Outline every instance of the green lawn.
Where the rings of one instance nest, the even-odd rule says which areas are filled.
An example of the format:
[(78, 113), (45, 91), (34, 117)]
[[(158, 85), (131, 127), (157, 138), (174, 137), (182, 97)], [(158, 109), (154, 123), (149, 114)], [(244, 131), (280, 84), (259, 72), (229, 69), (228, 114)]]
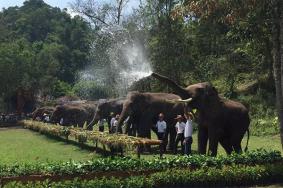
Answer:
[[(277, 150), (282, 152), (283, 153), (279, 135), (275, 135), (273, 136), (250, 136), (248, 149), (251, 150), (253, 150), (261, 148), (268, 150)], [(193, 141), (192, 148), (193, 152), (196, 152), (197, 150), (197, 135), (195, 132), (193, 135)], [(224, 150), (220, 144), (218, 146), (218, 154), (225, 155), (226, 155), (225, 151)], [(247, 136), (246, 134), (242, 142), (242, 149), (244, 150), (246, 143)], [(142, 155), (142, 158), (151, 158), (159, 156), (157, 154), (155, 155)], [(152, 138), (155, 139), (156, 139), (156, 134), (152, 133)], [(165, 156), (174, 156), (171, 154), (165, 154)], [(180, 143), (179, 145), (179, 152), (180, 150)]]
[(67, 144), (66, 142), (51, 139), (41, 134), (24, 129), (10, 129), (6, 130), (0, 130), (0, 163), (12, 164), (16, 162), (36, 162), (59, 161), (78, 160), (86, 160), (99, 156), (91, 151), (90, 151), (71, 144)]

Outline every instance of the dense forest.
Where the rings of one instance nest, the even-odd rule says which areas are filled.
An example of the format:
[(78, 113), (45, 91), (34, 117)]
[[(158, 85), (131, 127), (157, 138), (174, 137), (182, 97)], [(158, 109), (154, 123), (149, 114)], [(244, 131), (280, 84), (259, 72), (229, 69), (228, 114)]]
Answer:
[[(13, 109), (13, 105), (19, 92), (30, 93), (38, 101), (42, 102), (66, 95), (75, 95), (83, 99), (94, 100), (101, 98), (116, 97), (127, 93), (119, 90), (123, 81), (119, 73), (124, 69), (129, 70), (129, 59), (127, 55), (138, 49), (137, 53), (143, 55), (135, 57), (134, 62), (141, 64), (148, 62), (152, 71), (166, 75), (181, 85), (185, 86), (194, 83), (208, 81), (214, 84), (223, 97), (235, 99), (242, 102), (248, 106), (251, 112), (253, 133), (257, 135), (257, 130), (264, 131), (268, 134), (279, 133), (278, 119), (275, 108), (278, 86), (274, 80), (274, 71), (276, 59), (274, 54), (275, 44), (280, 45), (280, 25), (278, 19), (281, 15), (280, 6), (273, 6), (281, 1), (263, 0), (257, 2), (253, 0), (246, 1), (192, 0), (141, 0), (138, 8), (131, 11), (125, 8), (129, 1), (121, 0), (110, 3), (100, 3), (90, 0), (74, 0), (71, 4), (71, 10), (79, 15), (72, 17), (68, 14), (67, 9), (63, 10), (49, 6), (42, 0), (27, 0), (22, 7), (10, 7), (0, 12), (0, 97), (1, 103), (0, 110), (5, 111)], [(125, 86), (126, 90), (153, 91), (171, 92), (167, 86), (149, 77), (144, 77), (129, 86)]]

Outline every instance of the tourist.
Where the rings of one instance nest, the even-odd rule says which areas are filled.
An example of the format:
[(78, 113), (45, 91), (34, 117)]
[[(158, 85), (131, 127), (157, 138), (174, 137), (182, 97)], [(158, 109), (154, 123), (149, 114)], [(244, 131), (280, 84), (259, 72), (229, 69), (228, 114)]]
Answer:
[(182, 115), (177, 115), (177, 117), (175, 118), (177, 121), (176, 125), (175, 126), (177, 134), (175, 141), (174, 152), (176, 154), (178, 149), (178, 145), (180, 141), (181, 142), (182, 154), (184, 153), (184, 143), (183, 145), (184, 137), (184, 132), (186, 124), (182, 121), (183, 119)]
[(43, 116), (43, 122), (45, 123), (49, 123), (50, 119), (49, 115), (46, 113), (44, 113)]
[(120, 115), (118, 113), (115, 117), (115, 119), (112, 126), (112, 133), (117, 133), (118, 123)]
[(1, 113), (1, 114), (0, 118), (3, 123), (5, 121), (5, 117), (4, 113)]
[(159, 120), (158, 120), (156, 125), (157, 131), (157, 133), (158, 139), (162, 141), (162, 145), (161, 147), (163, 148), (160, 148), (164, 151), (166, 150), (165, 145), (166, 147), (165, 140), (166, 129), (167, 127), (166, 122), (164, 120), (164, 115), (165, 114), (161, 113), (159, 115)]
[(60, 125), (63, 125), (64, 121), (63, 117), (62, 116), (59, 122)]
[(41, 120), (40, 116), (38, 116), (34, 119), (37, 121), (41, 121)]
[(192, 136), (193, 130), (192, 119), (193, 117), (192, 113), (188, 113), (183, 115), (186, 117), (187, 121), (185, 125), (184, 136), (185, 153), (185, 155), (190, 155), (191, 153), (191, 146), (193, 141)]
[(99, 133), (100, 132), (104, 132), (104, 119), (100, 119), (98, 122)]
[(51, 122), (50, 121), (50, 116), (48, 115), (47, 114), (44, 118), (44, 122), (47, 123)]
[(112, 133), (112, 129), (115, 119), (115, 115), (112, 111), (110, 114), (111, 119), (110, 122), (109, 133)]

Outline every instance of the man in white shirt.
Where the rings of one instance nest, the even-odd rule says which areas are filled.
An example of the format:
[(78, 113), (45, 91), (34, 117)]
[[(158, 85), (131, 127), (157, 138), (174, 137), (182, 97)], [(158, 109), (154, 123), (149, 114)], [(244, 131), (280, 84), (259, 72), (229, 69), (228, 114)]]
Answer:
[(189, 114), (185, 114), (185, 116), (187, 120), (185, 127), (184, 134), (184, 139), (185, 151), (185, 155), (190, 155), (191, 153), (191, 146), (193, 141), (192, 136), (193, 131), (192, 120), (193, 116), (192, 113), (187, 113)]
[(184, 143), (183, 145), (184, 137), (184, 132), (186, 124), (182, 121), (183, 119), (182, 115), (177, 115), (177, 117), (175, 118), (177, 121), (176, 125), (175, 126), (177, 134), (175, 141), (174, 152), (174, 154), (176, 154), (178, 149), (178, 145), (181, 140), (182, 155), (184, 152)]
[(162, 140), (163, 144), (162, 142), (162, 148), (164, 152), (165, 150), (165, 135), (167, 126), (165, 121), (164, 120), (164, 115), (165, 114), (161, 113), (159, 115), (159, 120), (158, 120), (156, 125), (157, 129), (157, 135), (159, 140)]
[(120, 115), (118, 113), (115, 117), (112, 127), (112, 133), (117, 133), (117, 130), (119, 118)]
[(111, 115), (110, 126), (109, 134), (110, 133), (112, 133), (114, 123), (115, 119), (115, 117), (114, 113), (109, 114)]

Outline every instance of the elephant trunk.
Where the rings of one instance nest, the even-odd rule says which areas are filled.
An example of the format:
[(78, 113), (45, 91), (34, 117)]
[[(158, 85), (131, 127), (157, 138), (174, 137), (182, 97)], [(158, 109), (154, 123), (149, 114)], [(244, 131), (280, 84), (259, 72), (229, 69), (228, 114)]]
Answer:
[(122, 127), (123, 123), (129, 115), (128, 108), (127, 108), (123, 106), (123, 109), (120, 116), (118, 121), (118, 125), (117, 129), (119, 133), (122, 133)]
[(95, 112), (93, 117), (91, 121), (87, 126), (87, 128), (92, 127), (93, 127), (93, 125), (97, 124), (98, 121), (97, 116), (97, 112)]
[(172, 80), (167, 77), (161, 75), (156, 73), (152, 73), (151, 76), (152, 76), (160, 81), (165, 83), (169, 85), (168, 86), (172, 88), (182, 99), (186, 99), (190, 97), (187, 92), (184, 88), (180, 86)]

